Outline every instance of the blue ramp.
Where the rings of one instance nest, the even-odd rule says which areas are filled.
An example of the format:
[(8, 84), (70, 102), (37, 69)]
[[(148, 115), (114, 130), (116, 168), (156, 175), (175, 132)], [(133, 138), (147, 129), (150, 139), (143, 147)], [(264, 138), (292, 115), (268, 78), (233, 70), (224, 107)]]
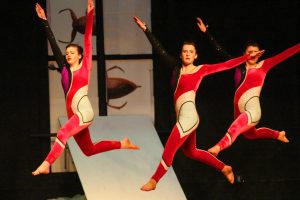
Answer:
[[(168, 171), (158, 184), (156, 190), (149, 192), (140, 191), (140, 187), (148, 181), (156, 169), (159, 162), (160, 162), (163, 149), (163, 146), (161, 142), (150, 118), (143, 116), (100, 116), (95, 118), (93, 123), (90, 127), (91, 137), (94, 142), (101, 140), (120, 140), (127, 137), (134, 143), (140, 146), (141, 150), (115, 150), (98, 154), (87, 158), (81, 151), (73, 138), (69, 138), (68, 145), (82, 185), (86, 196), (87, 200), (187, 200), (172, 167)], [(60, 116), (60, 124), (64, 124), (68, 118)]]

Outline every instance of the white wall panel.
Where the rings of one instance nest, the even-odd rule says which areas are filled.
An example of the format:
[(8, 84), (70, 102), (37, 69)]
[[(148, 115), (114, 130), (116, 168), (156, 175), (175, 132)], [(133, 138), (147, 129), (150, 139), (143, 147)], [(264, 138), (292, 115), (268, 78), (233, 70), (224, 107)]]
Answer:
[(132, 54), (152, 54), (152, 49), (144, 34), (137, 26), (133, 20), (133, 16), (137, 16), (144, 20), (151, 29), (151, 0), (103, 0), (104, 14), (104, 30), (105, 54), (119, 54), (123, 55)]

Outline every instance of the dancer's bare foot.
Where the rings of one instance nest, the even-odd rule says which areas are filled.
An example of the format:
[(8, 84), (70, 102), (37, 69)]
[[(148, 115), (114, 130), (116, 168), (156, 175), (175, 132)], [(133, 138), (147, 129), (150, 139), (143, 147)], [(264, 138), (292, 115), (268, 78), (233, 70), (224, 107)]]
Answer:
[(286, 136), (286, 135), (285, 131), (281, 131), (280, 130), (279, 135), (277, 139), (280, 141), (285, 142), (283, 143), (288, 143), (289, 141)]
[(233, 184), (234, 182), (234, 174), (232, 170), (232, 167), (227, 165), (225, 165), (221, 171), (230, 183)]
[(32, 172), (32, 175), (37, 176), (35, 175), (45, 174), (49, 174), (50, 170), (50, 164), (46, 161), (44, 161), (36, 170)]
[(121, 149), (129, 149), (136, 150), (140, 149), (140, 147), (132, 143), (131, 142), (127, 137), (125, 138), (121, 141)]
[(140, 188), (142, 191), (148, 191), (155, 190), (157, 182), (153, 179), (150, 179), (147, 183)]
[(219, 153), (220, 151), (220, 146), (218, 145), (213, 146), (212, 148), (208, 149), (208, 152), (215, 156), (216, 158)]

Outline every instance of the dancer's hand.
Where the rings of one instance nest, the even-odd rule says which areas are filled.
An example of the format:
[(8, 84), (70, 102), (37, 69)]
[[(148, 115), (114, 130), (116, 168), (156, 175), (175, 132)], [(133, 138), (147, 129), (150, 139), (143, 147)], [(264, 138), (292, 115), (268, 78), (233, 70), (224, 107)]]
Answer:
[(208, 25), (205, 25), (201, 19), (201, 18), (198, 17), (196, 18), (198, 22), (197, 23), (198, 26), (200, 30), (204, 33), (206, 32)]
[(93, 8), (94, 10), (94, 4), (93, 0), (88, 0), (87, 10), (88, 14)]
[(252, 59), (253, 58), (258, 58), (262, 56), (262, 54), (266, 51), (264, 50), (259, 50), (261, 51), (254, 52), (250, 54), (250, 58)]
[(145, 28), (147, 28), (145, 23), (141, 21), (138, 17), (134, 16), (133, 18), (138, 26), (144, 31), (147, 29)]
[(47, 20), (44, 10), (37, 2), (35, 8), (37, 14), (39, 18), (46, 20)]

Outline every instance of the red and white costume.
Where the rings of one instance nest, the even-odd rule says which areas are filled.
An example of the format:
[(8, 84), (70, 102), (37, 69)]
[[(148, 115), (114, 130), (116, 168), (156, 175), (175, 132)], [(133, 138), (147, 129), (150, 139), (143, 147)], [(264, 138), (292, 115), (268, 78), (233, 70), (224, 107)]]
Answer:
[(64, 57), (59, 49), (54, 36), (48, 24), (47, 20), (42, 20), (49, 41), (55, 56), (57, 62), (59, 66), (58, 70), (61, 74), (62, 79), (61, 79), (63, 88), (65, 93), (67, 114), (68, 116), (68, 120), (58, 132), (57, 137), (54, 144), (45, 160), (51, 164), (57, 159), (64, 149), (68, 138), (73, 136), (78, 145), (86, 156), (90, 156), (102, 152), (121, 148), (121, 143), (118, 141), (101, 141), (94, 144), (91, 139), (88, 127), (93, 122), (94, 113), (88, 97), (88, 88), (92, 65), (92, 32), (94, 13), (94, 8), (87, 14), (84, 38), (84, 54), (83, 59), (79, 66), (75, 69), (70, 69), (70, 68), (65, 61)]
[[(274, 130), (264, 127), (256, 129), (255, 126), (259, 123), (261, 116), (260, 100), (259, 100), (261, 91), (263, 86), (266, 75), (270, 69), (271, 69), (281, 62), (295, 54), (300, 51), (300, 42), (275, 56), (261, 61), (255, 67), (247, 68), (246, 66), (245, 73), (243, 76), (240, 75), (240, 70), (237, 69), (235, 76), (238, 87), (237, 87), (234, 98), (234, 122), (230, 126), (226, 134), (218, 143), (221, 151), (226, 148), (230, 146), (241, 133), (248, 139), (257, 139), (266, 138), (277, 139), (279, 135), (279, 131)], [(245, 79), (240, 79), (242, 77)]]

